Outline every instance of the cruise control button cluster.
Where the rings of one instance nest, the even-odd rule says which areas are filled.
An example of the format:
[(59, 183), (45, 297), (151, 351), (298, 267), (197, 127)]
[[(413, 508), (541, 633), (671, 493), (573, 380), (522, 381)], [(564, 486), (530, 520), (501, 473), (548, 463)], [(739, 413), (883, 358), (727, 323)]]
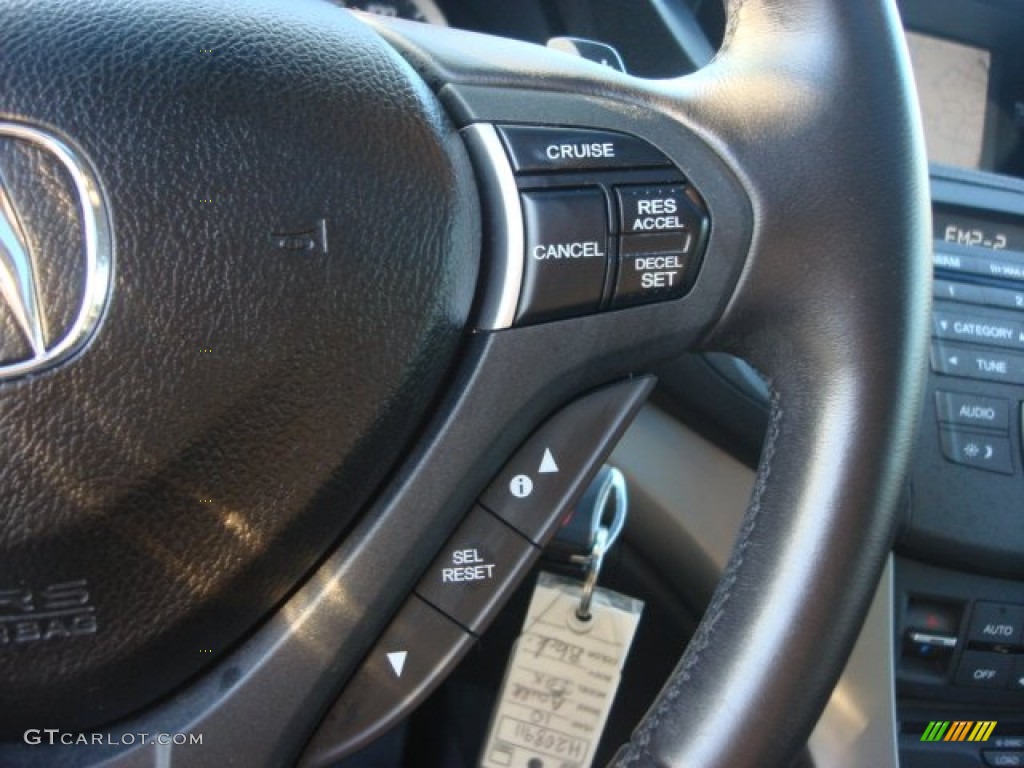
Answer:
[(707, 212), (699, 194), (659, 150), (639, 138), (615, 132), (594, 129), (517, 126), (502, 126), (497, 129), (515, 175), (524, 230), (522, 277), (514, 324), (525, 325), (684, 296), (692, 284), (709, 228)]

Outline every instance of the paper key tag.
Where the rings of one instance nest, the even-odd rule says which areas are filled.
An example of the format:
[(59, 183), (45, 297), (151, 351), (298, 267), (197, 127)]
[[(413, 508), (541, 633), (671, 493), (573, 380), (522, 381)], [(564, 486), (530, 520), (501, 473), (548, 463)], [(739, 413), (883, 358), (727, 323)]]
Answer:
[(515, 644), (480, 762), (482, 768), (590, 768), (620, 681), (621, 673), (642, 612), (644, 602), (601, 588), (594, 591), (590, 621), (582, 622), (575, 616), (581, 593), (581, 583), (547, 573), (540, 573), (521, 634)]

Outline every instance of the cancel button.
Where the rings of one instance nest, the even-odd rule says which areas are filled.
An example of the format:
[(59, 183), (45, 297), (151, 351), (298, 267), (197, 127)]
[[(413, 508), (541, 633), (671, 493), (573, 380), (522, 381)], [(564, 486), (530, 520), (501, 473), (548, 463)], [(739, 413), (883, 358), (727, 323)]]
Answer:
[(519, 325), (596, 312), (600, 308), (608, 265), (608, 208), (603, 191), (599, 187), (561, 190), (544, 190), (524, 192), (521, 196), (526, 236), (523, 280), (516, 321)]

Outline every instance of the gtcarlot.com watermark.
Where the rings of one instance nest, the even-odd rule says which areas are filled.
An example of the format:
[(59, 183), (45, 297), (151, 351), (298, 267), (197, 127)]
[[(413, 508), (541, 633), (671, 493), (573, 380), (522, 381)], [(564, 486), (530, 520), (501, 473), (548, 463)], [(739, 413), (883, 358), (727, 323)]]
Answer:
[(51, 728), (44, 729), (27, 729), (23, 735), (24, 742), (29, 745), (82, 745), (111, 746), (154, 745), (168, 746), (203, 745), (203, 733), (157, 733), (141, 732), (116, 734), (112, 733), (73, 733)]

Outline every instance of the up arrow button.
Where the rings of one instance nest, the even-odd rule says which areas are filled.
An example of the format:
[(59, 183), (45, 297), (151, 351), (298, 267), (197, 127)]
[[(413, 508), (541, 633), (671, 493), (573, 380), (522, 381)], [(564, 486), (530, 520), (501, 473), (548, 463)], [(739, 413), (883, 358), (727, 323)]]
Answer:
[(513, 455), (480, 498), (480, 504), (535, 544), (545, 544), (559, 523), (568, 515), (650, 391), (652, 380), (637, 378), (599, 389), (567, 406), (538, 428)]
[(559, 472), (559, 468), (550, 449), (546, 447), (538, 472), (542, 474), (556, 473)]

